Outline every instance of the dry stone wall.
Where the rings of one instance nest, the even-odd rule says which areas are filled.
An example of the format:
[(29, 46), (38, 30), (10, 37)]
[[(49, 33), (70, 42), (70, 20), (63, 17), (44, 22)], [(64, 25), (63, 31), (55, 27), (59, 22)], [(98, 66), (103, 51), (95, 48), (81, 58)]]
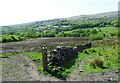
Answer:
[(59, 66), (65, 62), (66, 60), (67, 59), (73, 56), (73, 57), (77, 55), (77, 53), (83, 50), (91, 47), (92, 45), (90, 41), (89, 43), (88, 43), (74, 47), (70, 46), (57, 46), (54, 50), (50, 52), (50, 56), (47, 58), (49, 58), (48, 63), (49, 61), (49, 65), (54, 65)]

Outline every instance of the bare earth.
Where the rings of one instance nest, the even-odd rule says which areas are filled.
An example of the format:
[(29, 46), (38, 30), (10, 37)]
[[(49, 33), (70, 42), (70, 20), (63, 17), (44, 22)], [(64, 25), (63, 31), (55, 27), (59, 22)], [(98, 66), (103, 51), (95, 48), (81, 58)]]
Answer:
[(37, 70), (37, 68), (35, 64), (32, 60), (27, 57), (22, 55), (23, 54), (21, 54), (17, 56), (13, 56), (10, 58), (6, 58), (2, 59), (2, 61), (4, 64), (2, 66), (2, 80), (5, 81), (38, 81), (36, 80), (43, 81), (47, 81), (54, 80), (52, 81), (58, 80), (59, 80), (59, 79), (52, 77), (46, 76), (42, 74), (39, 74)]

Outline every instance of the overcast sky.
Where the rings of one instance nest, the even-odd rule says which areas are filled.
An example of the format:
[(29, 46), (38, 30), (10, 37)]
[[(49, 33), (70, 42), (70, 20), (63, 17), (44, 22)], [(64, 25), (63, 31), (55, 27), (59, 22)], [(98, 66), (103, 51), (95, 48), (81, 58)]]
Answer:
[(103, 12), (116, 11), (118, 10), (118, 1), (120, 0), (0, 0), (0, 26), (14, 24), (24, 23), (28, 22), (39, 21), (44, 20), (57, 18), (68, 17), (79, 15), (83, 15), (99, 13)]

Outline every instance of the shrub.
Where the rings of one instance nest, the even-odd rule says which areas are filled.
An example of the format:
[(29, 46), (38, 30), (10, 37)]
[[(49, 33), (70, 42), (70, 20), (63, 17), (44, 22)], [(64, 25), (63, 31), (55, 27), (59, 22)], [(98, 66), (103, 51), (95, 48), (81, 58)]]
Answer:
[(103, 68), (103, 65), (104, 59), (100, 57), (98, 58), (96, 58), (91, 61), (90, 65), (94, 67), (94, 68), (98, 67)]
[(14, 40), (12, 41), (19, 41), (19, 40), (18, 36), (12, 35), (9, 36)]

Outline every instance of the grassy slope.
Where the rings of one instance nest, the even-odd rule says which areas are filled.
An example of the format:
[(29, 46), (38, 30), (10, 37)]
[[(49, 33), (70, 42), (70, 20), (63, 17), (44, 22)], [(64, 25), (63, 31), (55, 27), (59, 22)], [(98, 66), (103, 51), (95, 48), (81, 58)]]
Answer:
[[(76, 69), (78, 64), (80, 64), (80, 61), (84, 61), (84, 64), (82, 65), (84, 73), (88, 74), (89, 73), (93, 73), (100, 72), (106, 70), (112, 69), (113, 70), (117, 70), (118, 68), (118, 61), (117, 63), (118, 57), (118, 47), (117, 45), (115, 46), (105, 46), (95, 47), (88, 49), (84, 50), (83, 52), (79, 52), (77, 58), (73, 59), (70, 59), (66, 62), (68, 63), (65, 63), (63, 67), (64, 69), (62, 72), (62, 73), (64, 76), (68, 76), (70, 72), (71, 73), (74, 69)], [(95, 59), (96, 58), (103, 58), (104, 60), (103, 64), (106, 68), (107, 69), (103, 69), (99, 67), (94, 68), (90, 65), (91, 61)]]
[[(108, 32), (109, 33), (118, 33), (118, 30), (120, 30), (119, 28), (113, 27), (104, 27), (100, 28), (96, 27), (97, 28), (80, 28), (83, 30), (88, 30), (99, 29), (104, 33)], [(74, 31), (78, 31), (80, 29), (74, 29), (76, 30), (69, 31), (65, 31), (65, 33), (72, 33)]]
[(118, 46), (102, 46), (98, 47), (95, 47), (85, 50), (81, 53), (79, 53), (79, 59), (80, 59), (85, 61), (83, 67), (86, 73), (88, 72), (89, 73), (100, 72), (104, 70), (105, 69), (103, 69), (99, 67), (94, 68), (90, 65), (91, 61), (97, 58), (103, 58), (104, 59), (103, 64), (106, 68), (107, 69), (117, 70), (118, 68), (118, 61), (117, 63), (118, 57)]

